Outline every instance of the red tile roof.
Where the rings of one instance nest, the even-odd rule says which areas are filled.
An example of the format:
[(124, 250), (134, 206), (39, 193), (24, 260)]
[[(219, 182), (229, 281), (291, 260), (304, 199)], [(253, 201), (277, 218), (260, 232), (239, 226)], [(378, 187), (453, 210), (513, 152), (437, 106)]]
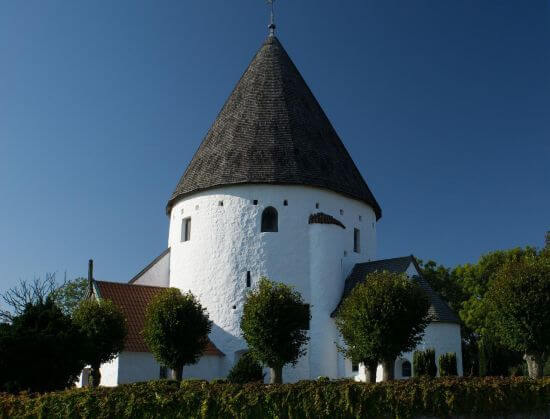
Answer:
[[(95, 288), (99, 294), (99, 298), (112, 300), (122, 310), (127, 320), (128, 332), (125, 343), (125, 350), (132, 352), (150, 352), (145, 342), (141, 333), (144, 327), (145, 315), (146, 307), (153, 297), (166, 288), (158, 287), (139, 285), (101, 281), (94, 281)], [(203, 355), (218, 356), (225, 356), (210, 340)]]

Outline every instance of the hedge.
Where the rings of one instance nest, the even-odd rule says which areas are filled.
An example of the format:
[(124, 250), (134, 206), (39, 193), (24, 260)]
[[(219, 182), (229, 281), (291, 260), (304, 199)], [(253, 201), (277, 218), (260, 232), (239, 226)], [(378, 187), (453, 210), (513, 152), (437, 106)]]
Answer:
[(180, 385), (173, 381), (156, 381), (120, 386), (116, 388), (74, 389), (41, 395), (20, 394), (16, 395), (0, 394), (0, 418), (20, 417), (153, 418), (167, 417), (190, 418), (355, 418), (386, 417), (405, 418), (421, 416), (436, 417), (450, 417), (460, 415), (471, 417), (533, 413), (550, 412), (550, 378), (535, 381), (525, 378), (449, 378), (431, 379), (421, 378), (374, 384), (356, 383), (349, 381), (306, 381), (284, 385), (210, 383), (203, 381), (183, 381)]

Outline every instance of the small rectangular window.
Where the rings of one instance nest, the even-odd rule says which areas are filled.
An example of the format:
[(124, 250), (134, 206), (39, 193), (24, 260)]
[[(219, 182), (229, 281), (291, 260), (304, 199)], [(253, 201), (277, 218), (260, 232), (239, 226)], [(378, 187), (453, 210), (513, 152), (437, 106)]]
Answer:
[(344, 215), (344, 210), (342, 209), (340, 209), (340, 215)]
[(160, 366), (159, 374), (159, 378), (162, 379), (167, 379), (168, 377), (168, 368), (164, 366)]
[(190, 217), (182, 220), (181, 240), (183, 242), (189, 241), (190, 239), (191, 223), (191, 219)]
[(219, 206), (223, 206), (224, 205), (223, 201), (219, 201)]
[(360, 222), (361, 220), (362, 222), (362, 217), (360, 214), (358, 217)]
[(246, 287), (249, 288), (251, 287), (251, 276), (250, 271), (247, 271), (246, 278)]
[(253, 200), (253, 205), (258, 205), (258, 200)]
[(352, 362), (352, 372), (358, 372), (359, 368), (359, 367), (358, 363)]
[(356, 228), (354, 228), (354, 252), (359, 253), (360, 253), (360, 230)]
[(288, 200), (284, 200), (283, 204), (284, 206), (288, 206)]
[(321, 204), (317, 203), (315, 205), (316, 209), (319, 209), (320, 205)]

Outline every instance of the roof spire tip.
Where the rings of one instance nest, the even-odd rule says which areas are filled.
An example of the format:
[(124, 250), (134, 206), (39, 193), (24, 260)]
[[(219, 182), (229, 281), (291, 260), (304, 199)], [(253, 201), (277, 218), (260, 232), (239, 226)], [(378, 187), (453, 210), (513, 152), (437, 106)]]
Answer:
[(270, 19), (270, 23), (268, 26), (269, 31), (269, 35), (270, 37), (275, 36), (275, 30), (276, 28), (274, 16), (274, 1), (276, 0), (267, 0), (267, 2), (271, 7)]

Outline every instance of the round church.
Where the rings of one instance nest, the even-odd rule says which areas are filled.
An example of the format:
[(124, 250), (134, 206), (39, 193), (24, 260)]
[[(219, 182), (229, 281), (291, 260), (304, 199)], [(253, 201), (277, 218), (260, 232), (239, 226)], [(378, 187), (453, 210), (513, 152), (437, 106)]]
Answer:
[[(316, 99), (273, 31), (252, 60), (223, 107), (182, 176), (166, 206), (169, 223), (168, 248), (127, 283), (93, 281), (93, 293), (96, 298), (110, 299), (122, 309), (128, 319), (128, 333), (124, 350), (115, 360), (102, 366), (102, 385), (115, 385), (164, 377), (166, 373), (149, 352), (141, 335), (146, 305), (155, 294), (169, 286), (192, 292), (206, 309), (213, 324), (209, 345), (198, 363), (185, 368), (185, 376), (206, 379), (223, 378), (247, 349), (239, 324), (247, 294), (262, 277), (292, 285), (312, 308), (307, 352), (295, 366), (286, 366), (283, 372), (284, 382), (320, 377), (366, 379), (363, 365), (355, 365), (338, 351), (337, 344), (342, 343), (332, 316), (341, 301), (369, 273), (381, 270), (406, 273), (411, 278), (415, 277), (429, 295), (431, 320), (419, 349), (434, 348), (437, 354), (456, 352), (459, 374), (462, 370), (460, 326), (458, 318), (422, 277), (414, 256), (376, 260), (376, 225), (382, 214), (381, 207)], [(411, 352), (396, 360), (395, 378), (410, 378)]]

